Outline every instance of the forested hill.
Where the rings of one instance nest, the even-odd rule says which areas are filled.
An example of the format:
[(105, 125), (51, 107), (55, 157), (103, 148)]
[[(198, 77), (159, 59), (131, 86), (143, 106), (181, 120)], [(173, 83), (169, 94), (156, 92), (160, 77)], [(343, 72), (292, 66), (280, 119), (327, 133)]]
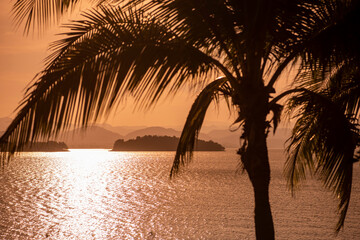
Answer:
[[(136, 139), (132, 139), (125, 141), (122, 139), (117, 140), (114, 144), (112, 151), (176, 151), (179, 140), (179, 138), (174, 136), (173, 137), (167, 136), (153, 136), (148, 135), (141, 137), (137, 137)], [(224, 151), (225, 149), (223, 146), (215, 142), (211, 141), (198, 140), (195, 145), (195, 151)]]
[(59, 152), (68, 151), (68, 149), (67, 145), (63, 142), (48, 141), (46, 142), (36, 142), (31, 144), (25, 145), (23, 149), (21, 150), (24, 152)]

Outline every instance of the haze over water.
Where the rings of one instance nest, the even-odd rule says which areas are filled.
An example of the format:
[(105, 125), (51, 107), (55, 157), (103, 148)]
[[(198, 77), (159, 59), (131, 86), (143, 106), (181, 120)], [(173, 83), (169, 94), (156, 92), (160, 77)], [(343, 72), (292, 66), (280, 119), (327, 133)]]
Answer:
[[(253, 193), (247, 175), (235, 174), (238, 164), (238, 157), (233, 149), (222, 152), (196, 152), (194, 160), (189, 167), (173, 180), (169, 180), (169, 173), (175, 152), (109, 152), (105, 150), (72, 150), (64, 153), (23, 153), (14, 159), (0, 176), (0, 215), (0, 239), (192, 239), (254, 239), (253, 208)], [(322, 188), (321, 183), (308, 178), (294, 199), (287, 189), (283, 174), (284, 155), (282, 150), (270, 150), (272, 177), (270, 195), (277, 239), (360, 239), (359, 223), (360, 219), (360, 171), (359, 164), (354, 164), (353, 192), (345, 228), (336, 238), (333, 231), (338, 217), (335, 212), (337, 203), (329, 192)]]

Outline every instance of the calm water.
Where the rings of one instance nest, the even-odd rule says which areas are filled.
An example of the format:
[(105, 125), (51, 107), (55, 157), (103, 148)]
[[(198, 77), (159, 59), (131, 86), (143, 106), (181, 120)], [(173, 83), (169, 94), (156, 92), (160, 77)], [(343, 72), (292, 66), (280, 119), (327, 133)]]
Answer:
[[(191, 239), (254, 239), (253, 208), (253, 197), (251, 187), (246, 175), (236, 174), (238, 159), (233, 149), (223, 152), (196, 152), (194, 161), (187, 170), (173, 180), (168, 180), (174, 152), (139, 152), (133, 153), (109, 152), (105, 150), (74, 150), (65, 153), (24, 153), (16, 158), (0, 176), (0, 239)], [(282, 173), (284, 158), (281, 150), (270, 150), (272, 167), (271, 200), (277, 239), (360, 239), (360, 164), (355, 164), (354, 182), (352, 199), (345, 228), (337, 237), (332, 233), (337, 220), (336, 203), (329, 191), (325, 191), (317, 181), (308, 179), (293, 199), (288, 191)]]

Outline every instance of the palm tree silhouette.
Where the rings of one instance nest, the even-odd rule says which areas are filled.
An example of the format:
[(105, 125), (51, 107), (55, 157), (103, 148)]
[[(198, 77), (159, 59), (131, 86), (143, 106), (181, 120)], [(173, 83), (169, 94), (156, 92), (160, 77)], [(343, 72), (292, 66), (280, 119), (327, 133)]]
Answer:
[[(188, 84), (201, 84), (205, 86), (192, 105), (182, 132), (170, 176), (177, 173), (180, 167), (190, 161), (195, 142), (210, 104), (224, 98), (238, 116), (235, 123), (241, 125), (241, 145), (238, 151), (244, 169), (250, 178), (255, 193), (255, 226), (257, 239), (274, 239), (274, 230), (269, 198), (270, 169), (266, 141), (270, 129), (276, 130), (283, 107), (278, 101), (291, 94), (295, 96), (289, 101), (290, 109), (300, 110), (290, 143), (286, 170), (290, 187), (294, 188), (297, 182), (305, 177), (306, 168), (321, 175), (325, 183), (339, 198), (340, 219), (337, 226), (337, 232), (343, 226), (351, 191), (352, 168), (358, 136), (356, 121), (358, 114), (358, 53), (359, 1), (261, 0), (238, 1), (226, 0), (163, 0), (155, 1), (133, 0), (127, 1), (117, 0), (115, 5), (103, 4), (83, 14), (84, 19), (75, 21), (67, 25), (69, 29), (64, 38), (51, 45), (53, 52), (47, 59), (46, 67), (36, 77), (19, 108), (18, 114), (0, 140), (2, 165), (27, 142), (56, 135), (73, 124), (84, 126), (102, 116), (128, 96), (132, 94), (141, 105), (147, 107), (153, 104), (164, 94), (174, 94)], [(32, 25), (46, 26), (48, 20), (56, 20), (60, 14), (78, 0), (60, 1), (52, 5), (34, 4), (39, 1), (20, 0), (14, 5), (15, 19), (18, 23), (25, 21), (26, 32)], [(293, 64), (299, 73), (293, 80), (294, 87), (276, 96), (274, 86), (285, 69)], [(339, 90), (347, 91), (346, 97)]]

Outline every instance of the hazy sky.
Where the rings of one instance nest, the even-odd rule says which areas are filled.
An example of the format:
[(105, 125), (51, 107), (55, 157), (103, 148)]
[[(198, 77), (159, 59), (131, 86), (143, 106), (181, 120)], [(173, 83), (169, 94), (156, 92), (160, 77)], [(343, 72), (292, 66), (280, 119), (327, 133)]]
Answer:
[[(22, 29), (15, 30), (11, 15), (12, 0), (1, 0), (0, 5), (0, 106), (0, 117), (14, 117), (14, 111), (22, 97), (26, 88), (29, 83), (38, 72), (42, 70), (43, 64), (43, 59), (50, 53), (47, 50), (48, 44), (56, 39), (55, 34), (61, 31), (58, 26), (50, 29), (40, 37), (35, 33), (25, 36), (22, 33)], [(173, 99), (169, 98), (160, 101), (155, 108), (147, 112), (133, 111), (132, 99), (128, 100), (126, 106), (121, 107), (108, 118), (107, 122), (113, 125), (135, 125), (158, 126), (182, 126), (186, 119), (187, 114), (197, 93), (183, 93)], [(207, 113), (205, 124), (209, 125), (216, 124), (220, 124), (224, 126), (229, 126), (234, 116), (230, 117), (224, 104), (220, 111), (216, 111), (214, 106), (210, 107), (208, 114)]]

